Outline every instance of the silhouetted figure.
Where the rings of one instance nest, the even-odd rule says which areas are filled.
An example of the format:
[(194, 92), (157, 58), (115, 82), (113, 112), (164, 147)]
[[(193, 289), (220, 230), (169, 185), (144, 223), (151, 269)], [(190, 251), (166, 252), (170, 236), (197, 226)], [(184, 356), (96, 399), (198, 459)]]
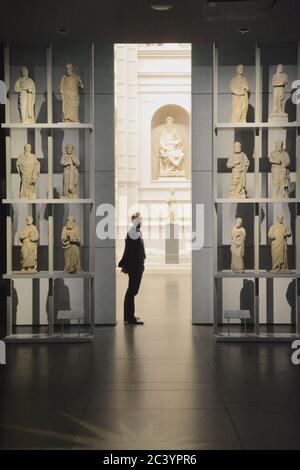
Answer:
[(137, 294), (139, 290), (144, 270), (144, 261), (146, 257), (143, 239), (141, 231), (142, 219), (140, 213), (136, 213), (131, 216), (132, 223), (125, 240), (125, 247), (123, 255), (118, 265), (118, 266), (122, 268), (122, 272), (128, 274), (129, 278), (128, 288), (125, 295), (124, 302), (124, 321), (130, 324), (142, 324), (144, 323), (134, 316), (135, 310), (134, 298)]

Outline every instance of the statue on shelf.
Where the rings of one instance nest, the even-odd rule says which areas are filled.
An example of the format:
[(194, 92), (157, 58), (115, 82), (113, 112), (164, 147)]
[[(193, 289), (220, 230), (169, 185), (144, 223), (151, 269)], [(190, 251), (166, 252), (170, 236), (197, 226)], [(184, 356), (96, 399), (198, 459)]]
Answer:
[(166, 202), (167, 202), (168, 206), (168, 215), (169, 223), (174, 223), (176, 216), (177, 200), (174, 187), (170, 190), (170, 194)]
[(282, 64), (278, 64), (276, 73), (272, 76), (273, 96), (273, 108), (272, 112), (270, 116), (273, 117), (285, 117), (288, 115), (284, 111), (285, 86), (288, 82), (288, 77), (286, 73), (284, 73), (283, 66)]
[(61, 158), (60, 163), (64, 167), (63, 180), (63, 198), (75, 199), (79, 198), (79, 174), (78, 169), (80, 165), (79, 157), (74, 154), (74, 145), (68, 144), (65, 148), (65, 152)]
[(242, 150), (241, 143), (239, 142), (234, 142), (233, 147), (233, 153), (229, 157), (227, 163), (227, 168), (232, 169), (231, 175), (231, 179), (228, 197), (238, 199), (245, 199), (247, 195), (246, 186), (246, 181), (247, 173), (249, 165), (249, 161), (246, 155)]
[(71, 63), (67, 63), (65, 67), (65, 72), (61, 79), (59, 89), (59, 93), (61, 93), (62, 99), (62, 117), (64, 122), (79, 122), (79, 109), (80, 99), (79, 88), (84, 89), (83, 83), (79, 75), (74, 72), (74, 67)]
[(235, 224), (232, 230), (231, 235), (231, 253), (232, 257), (231, 264), (231, 269), (233, 272), (237, 272), (241, 273), (244, 272), (244, 260), (245, 246), (246, 232), (242, 224), (242, 218), (236, 217)]
[(62, 243), (62, 247), (64, 250), (64, 262), (65, 260), (64, 269), (65, 272), (74, 273), (81, 271), (80, 250), (80, 233), (79, 228), (73, 216), (69, 215), (67, 219), (67, 223), (63, 228), (61, 238)]
[(183, 142), (176, 129), (174, 125), (174, 120), (171, 116), (166, 119), (166, 124), (164, 128), (161, 133), (160, 137), (159, 158), (160, 166), (159, 177), (184, 177), (185, 173), (183, 167), (184, 156), (183, 147)]
[(18, 105), (21, 121), (23, 123), (28, 123), (30, 124), (35, 123), (35, 109), (36, 89), (34, 81), (29, 77), (29, 73), (27, 67), (23, 66), (20, 71), (21, 75), (19, 79), (15, 82), (14, 90), (18, 95)]
[(240, 64), (236, 68), (236, 76), (231, 80), (230, 84), (230, 88), (232, 95), (231, 119), (231, 123), (246, 123), (246, 118), (248, 110), (249, 90), (250, 92), (248, 81), (244, 75), (244, 66)]
[(21, 231), (19, 235), (19, 244), (21, 247), (21, 268), (22, 272), (31, 273), (37, 273), (37, 249), (39, 237), (38, 231), (36, 227), (33, 223), (33, 219), (32, 216), (26, 216), (26, 225)]
[(280, 139), (275, 142), (275, 148), (269, 156), (269, 160), (271, 164), (272, 180), (272, 199), (288, 198), (288, 193), (290, 181), (290, 173), (288, 167), (290, 163), (290, 158), (287, 152), (283, 148), (283, 141)]
[(38, 180), (40, 173), (40, 164), (38, 160), (35, 155), (31, 151), (31, 144), (25, 144), (24, 149), (24, 153), (19, 156), (16, 163), (17, 170), (20, 176), (21, 180), (20, 186), (19, 197), (23, 199), (36, 199), (36, 184)]
[(277, 222), (271, 226), (268, 233), (268, 237), (272, 240), (271, 244), (272, 264), (272, 271), (277, 272), (288, 271), (287, 251), (287, 238), (291, 236), (292, 234), (290, 229), (287, 225), (283, 223), (284, 219), (284, 215), (278, 215), (277, 218)]

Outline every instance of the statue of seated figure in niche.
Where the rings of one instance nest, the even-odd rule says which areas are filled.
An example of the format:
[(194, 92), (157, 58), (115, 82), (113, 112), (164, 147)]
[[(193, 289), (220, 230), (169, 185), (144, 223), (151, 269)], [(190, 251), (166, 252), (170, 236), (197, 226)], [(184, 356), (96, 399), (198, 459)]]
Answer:
[(183, 166), (184, 161), (183, 142), (174, 124), (174, 120), (170, 115), (166, 120), (166, 124), (160, 135), (159, 160), (160, 166), (159, 173), (159, 177), (185, 177), (185, 172)]

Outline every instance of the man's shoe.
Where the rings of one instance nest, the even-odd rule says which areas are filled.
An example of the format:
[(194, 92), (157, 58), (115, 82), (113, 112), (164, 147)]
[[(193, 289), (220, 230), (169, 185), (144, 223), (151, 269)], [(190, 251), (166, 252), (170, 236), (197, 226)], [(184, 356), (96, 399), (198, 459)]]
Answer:
[[(124, 322), (127, 322), (131, 320), (131, 319), (126, 316), (124, 316)], [(139, 320), (141, 319), (139, 317), (135, 317), (132, 319), (136, 318), (134, 319)]]
[(132, 319), (127, 320), (127, 324), (143, 325), (145, 323), (142, 321), (137, 317), (133, 317)]

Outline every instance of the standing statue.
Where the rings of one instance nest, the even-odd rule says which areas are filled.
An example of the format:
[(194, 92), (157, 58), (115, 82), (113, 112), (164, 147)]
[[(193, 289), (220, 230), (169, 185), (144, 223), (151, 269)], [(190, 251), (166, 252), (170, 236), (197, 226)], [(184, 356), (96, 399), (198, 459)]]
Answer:
[(288, 82), (288, 77), (286, 73), (284, 73), (282, 64), (278, 64), (276, 73), (272, 76), (273, 94), (273, 109), (270, 117), (285, 117), (288, 115), (284, 111), (285, 86)]
[(67, 223), (63, 228), (61, 238), (62, 243), (62, 247), (64, 250), (64, 262), (65, 260), (64, 269), (65, 272), (74, 273), (81, 271), (80, 250), (80, 233), (79, 228), (73, 216), (69, 215), (67, 219)]
[(247, 173), (249, 165), (249, 161), (245, 153), (242, 152), (241, 143), (239, 142), (234, 142), (233, 147), (233, 153), (229, 157), (227, 163), (227, 168), (232, 169), (230, 186), (229, 191), (228, 197), (231, 198), (241, 199), (245, 199), (247, 195), (246, 186), (246, 181)]
[(79, 88), (84, 89), (83, 83), (79, 75), (74, 72), (74, 68), (71, 63), (67, 63), (65, 67), (65, 72), (61, 79), (59, 88), (59, 92), (62, 96), (62, 117), (64, 122), (79, 122), (79, 105), (80, 101)]
[(19, 235), (19, 244), (21, 247), (21, 268), (22, 272), (31, 273), (37, 272), (37, 249), (39, 237), (38, 231), (36, 227), (33, 223), (33, 220), (32, 216), (26, 216), (26, 225), (21, 231)]
[(287, 250), (287, 238), (292, 235), (291, 231), (289, 227), (283, 223), (284, 219), (284, 215), (278, 215), (277, 218), (277, 222), (271, 226), (268, 233), (268, 237), (272, 240), (271, 246), (272, 262), (272, 271), (278, 272), (279, 271), (288, 271)]
[(16, 163), (17, 170), (20, 176), (21, 180), (20, 186), (19, 197), (23, 199), (36, 199), (36, 184), (38, 180), (40, 173), (40, 164), (38, 160), (35, 155), (31, 151), (31, 144), (25, 144), (24, 149), (24, 153), (19, 156)]
[(60, 163), (64, 167), (63, 180), (63, 198), (75, 199), (79, 198), (79, 174), (78, 169), (80, 165), (79, 157), (74, 154), (74, 145), (68, 144), (65, 148), (65, 152), (61, 158)]
[(236, 217), (235, 224), (232, 230), (231, 237), (231, 251), (232, 257), (231, 266), (231, 270), (235, 272), (244, 272), (244, 259), (243, 261), (245, 250), (245, 246), (246, 232), (242, 224), (242, 218)]
[(275, 142), (275, 148), (273, 152), (268, 157), (271, 164), (272, 180), (272, 199), (288, 198), (288, 194), (290, 179), (290, 173), (288, 169), (290, 162), (290, 158), (287, 152), (283, 148), (283, 141), (280, 139)]
[(170, 194), (166, 202), (167, 202), (168, 206), (168, 215), (169, 223), (173, 224), (176, 218), (177, 200), (174, 187), (170, 190)]
[(27, 67), (23, 66), (20, 71), (22, 76), (15, 82), (14, 91), (18, 93), (18, 105), (21, 121), (23, 123), (35, 123), (35, 109), (36, 89), (34, 81), (30, 78)]
[(174, 120), (171, 116), (166, 119), (166, 124), (160, 135), (160, 139), (159, 156), (160, 166), (159, 177), (168, 177), (177, 176), (184, 177), (185, 173), (183, 167), (184, 156), (183, 147), (183, 143), (174, 125)]
[(232, 123), (246, 123), (246, 118), (248, 110), (249, 90), (250, 92), (248, 81), (244, 75), (244, 66), (240, 64), (236, 68), (236, 76), (231, 80), (230, 84), (230, 88), (232, 95), (231, 120)]

